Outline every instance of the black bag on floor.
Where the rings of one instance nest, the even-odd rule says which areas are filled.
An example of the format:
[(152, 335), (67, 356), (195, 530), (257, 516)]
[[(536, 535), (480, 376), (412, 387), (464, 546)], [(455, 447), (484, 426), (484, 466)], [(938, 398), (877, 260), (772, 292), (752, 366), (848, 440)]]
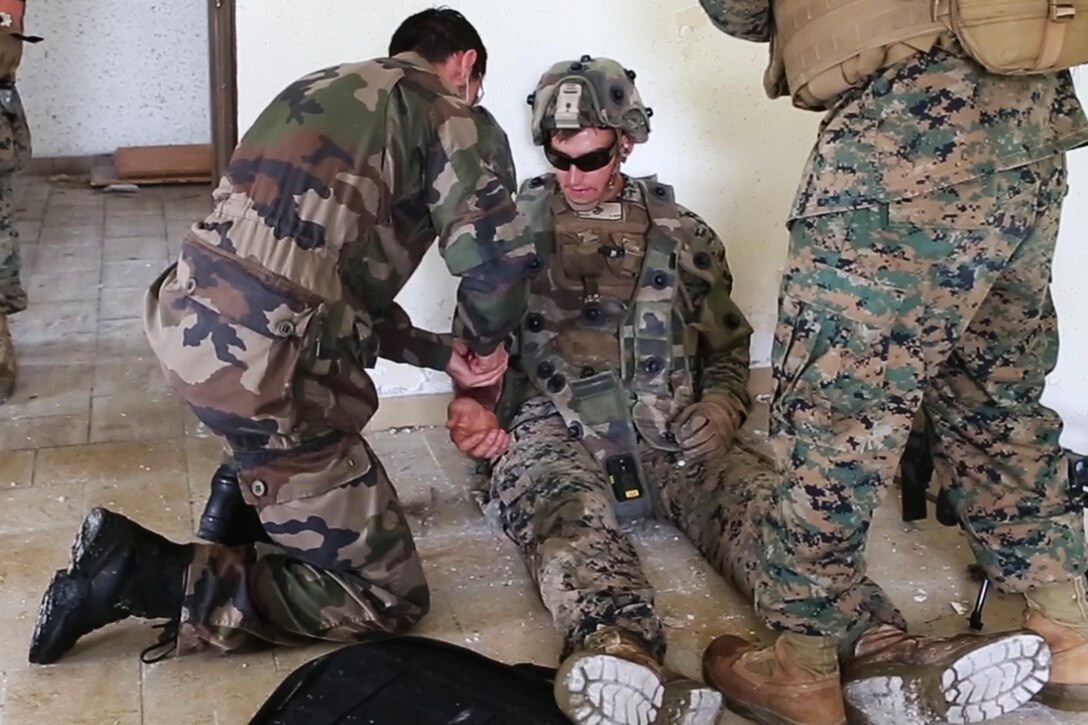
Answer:
[(418, 637), (396, 637), (350, 645), (306, 663), (291, 673), (250, 721), (250, 725), (330, 725), (334, 724), (403, 725), (570, 725), (554, 703), (552, 685), (555, 670), (531, 664), (507, 665), (454, 644)]

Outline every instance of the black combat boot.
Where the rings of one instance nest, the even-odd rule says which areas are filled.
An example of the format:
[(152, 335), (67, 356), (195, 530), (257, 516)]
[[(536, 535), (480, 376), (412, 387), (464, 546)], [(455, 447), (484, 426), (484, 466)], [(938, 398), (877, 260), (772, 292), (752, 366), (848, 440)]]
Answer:
[(66, 570), (57, 570), (43, 598), (31, 640), (29, 662), (37, 664), (52, 664), (71, 648), (80, 637), (106, 625), (133, 616), (150, 619), (177, 619), (180, 613), (184, 592), (186, 572), (193, 556), (193, 546), (176, 544), (116, 513), (96, 507), (85, 519), (73, 545), (71, 564)]
[(257, 541), (270, 542), (255, 508), (246, 503), (241, 492), (237, 476), (229, 465), (225, 464), (218, 467), (211, 480), (211, 493), (200, 520), (198, 536), (205, 540), (227, 546), (236, 546), (250, 544)]

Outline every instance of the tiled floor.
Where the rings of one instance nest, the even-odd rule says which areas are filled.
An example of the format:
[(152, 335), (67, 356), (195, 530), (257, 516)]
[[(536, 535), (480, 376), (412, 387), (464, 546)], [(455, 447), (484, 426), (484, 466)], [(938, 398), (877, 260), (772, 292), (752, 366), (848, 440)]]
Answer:
[[(27, 284), (33, 299), (31, 309), (15, 318), (14, 331), (21, 369), (17, 396), (0, 409), (0, 715), (3, 725), (30, 723), (147, 724), (244, 723), (279, 681), (297, 665), (329, 649), (323, 646), (228, 657), (201, 655), (142, 666), (136, 654), (155, 637), (145, 623), (130, 620), (88, 636), (61, 663), (46, 668), (26, 665), (26, 647), (39, 597), (53, 570), (66, 562), (70, 540), (87, 509), (106, 504), (171, 537), (190, 539), (220, 453), (217, 445), (169, 395), (144, 340), (139, 319), (144, 288), (164, 266), (187, 225), (207, 207), (204, 188), (145, 189), (132, 197), (105, 196), (78, 185), (27, 177), (18, 185)], [(464, 644), (505, 660), (554, 663), (559, 642), (512, 545), (489, 529), (471, 498), (467, 462), (451, 449), (442, 430), (374, 434), (371, 440), (399, 489), (412, 520), (434, 594), (434, 608), (417, 632)], [(968, 555), (959, 533), (931, 523), (902, 525), (893, 502), (882, 509), (872, 540), (870, 566), (920, 631), (951, 633), (965, 627), (952, 605), (969, 607), (975, 591), (964, 574)], [(762, 635), (747, 603), (734, 594), (672, 527), (646, 524), (634, 536), (670, 631), (670, 664), (695, 675), (701, 650), (713, 636), (726, 632)], [(996, 595), (987, 612), (988, 627), (1014, 626), (1022, 602)], [(1031, 705), (1004, 723), (1088, 723)], [(728, 714), (722, 722), (741, 722)]]

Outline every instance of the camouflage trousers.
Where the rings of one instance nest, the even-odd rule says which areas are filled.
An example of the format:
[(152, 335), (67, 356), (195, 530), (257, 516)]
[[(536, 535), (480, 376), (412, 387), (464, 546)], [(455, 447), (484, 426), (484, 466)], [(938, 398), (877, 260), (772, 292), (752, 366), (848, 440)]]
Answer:
[[(604, 626), (620, 626), (642, 638), (658, 658), (663, 658), (666, 646), (664, 625), (654, 610), (654, 595), (629, 536), (619, 528), (612, 506), (614, 498), (606, 477), (583, 444), (571, 438), (561, 417), (547, 399), (535, 398), (522, 405), (511, 424), (511, 448), (498, 462), (491, 477), (490, 505), (496, 508), (505, 531), (518, 545), (563, 641), (563, 658), (581, 646), (586, 636)], [(719, 461), (678, 467), (662, 452), (646, 448), (640, 454), (646, 475), (658, 491), (658, 508), (663, 516), (680, 528), (712, 566), (730, 580), (741, 593), (750, 598), (761, 575), (764, 558), (764, 523), (778, 479), (765, 439), (744, 428), (732, 450)], [(865, 581), (867, 621), (905, 627), (903, 618), (876, 584)]]
[(27, 305), (27, 296), (20, 279), (21, 270), (19, 237), (16, 224), (13, 184), (13, 175), (9, 173), (0, 173), (0, 315), (11, 315), (25, 309)]
[(776, 390), (771, 413), (771, 441), (783, 477), (775, 490), (766, 525), (765, 572), (757, 584), (758, 613), (775, 629), (840, 638), (865, 617), (865, 545), (875, 505), (893, 479), (917, 410), (923, 405), (933, 420), (938, 441), (937, 464), (951, 479), (943, 481), (978, 562), (999, 589), (1018, 592), (1068, 580), (1084, 572), (1085, 544), (1081, 510), (1072, 496), (1059, 440), (1060, 418), (1039, 403), (1046, 375), (1057, 361), (1056, 319), (1049, 290), (1050, 270), (1066, 183), (1064, 159), (1059, 157), (882, 207), (794, 220), (773, 354)]
[(20, 282), (21, 269), (19, 236), (17, 231), (13, 185), (13, 176), (30, 158), (32, 151), (31, 139), (25, 112), (18, 92), (13, 88), (0, 88), (0, 315), (11, 315), (27, 308), (27, 295)]
[[(239, 276), (237, 270), (200, 268), (218, 292), (231, 289), (214, 311), (196, 294), (198, 286), (178, 279), (191, 271), (170, 267), (148, 290), (144, 328), (175, 393), (188, 403), (198, 418), (230, 445), (246, 502), (256, 507), (272, 543), (230, 548), (197, 542), (180, 614), (178, 654), (215, 648), (225, 651), (249, 649), (264, 643), (299, 644), (315, 639), (350, 641), (375, 632), (402, 632), (428, 612), (429, 595), (420, 560), (396, 493), (381, 464), (359, 433), (378, 406), (372, 383), (355, 361), (341, 360), (325, 375), (312, 374), (299, 351), (308, 344), (303, 316), (295, 316), (291, 335), (271, 334), (271, 327), (285, 332), (284, 320), (269, 319), (291, 307), (291, 300), (269, 298), (270, 290)], [(271, 310), (271, 314), (251, 314), (255, 307)]]

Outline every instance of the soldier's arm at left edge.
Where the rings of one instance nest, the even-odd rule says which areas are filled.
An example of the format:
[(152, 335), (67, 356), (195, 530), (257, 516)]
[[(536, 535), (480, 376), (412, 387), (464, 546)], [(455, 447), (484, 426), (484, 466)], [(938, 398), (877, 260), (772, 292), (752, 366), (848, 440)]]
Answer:
[(435, 143), (428, 151), (428, 202), (442, 254), (451, 273), (461, 278), (457, 294), (457, 317), (471, 351), (481, 356), (491, 354), (516, 326), (524, 313), (527, 291), (526, 266), (534, 250), (525, 222), (517, 212), (510, 180), (516, 178), (512, 168), (498, 167), (512, 162), (509, 154), (496, 154), (483, 147), (496, 143), (506, 144), (505, 137), (497, 140), (489, 117), (473, 113), (471, 108), (443, 97), (432, 106), (436, 131)]
[(732, 298), (733, 278), (728, 263), (724, 244), (711, 227), (696, 214), (681, 207), (680, 222), (694, 240), (692, 248), (681, 256), (681, 277), (687, 294), (694, 304), (693, 327), (698, 332), (697, 354), (701, 367), (695, 387), (704, 395), (711, 391), (725, 394), (735, 401), (739, 412), (748, 412), (751, 404), (749, 392), (751, 326)]

